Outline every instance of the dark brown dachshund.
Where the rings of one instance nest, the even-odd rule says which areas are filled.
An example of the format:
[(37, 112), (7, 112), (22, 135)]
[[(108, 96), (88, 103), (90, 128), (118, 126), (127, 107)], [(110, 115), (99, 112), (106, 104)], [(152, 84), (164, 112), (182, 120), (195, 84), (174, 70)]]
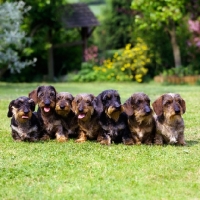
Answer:
[(56, 94), (56, 105), (55, 110), (58, 115), (61, 116), (61, 119), (64, 133), (66, 137), (66, 138), (71, 137), (77, 137), (78, 135), (78, 119), (77, 117), (72, 110), (72, 102), (74, 98), (71, 93), (65, 92), (60, 92)]
[(152, 144), (155, 134), (155, 121), (153, 116), (153, 112), (150, 106), (150, 100), (148, 96), (146, 94), (142, 93), (135, 93), (128, 99), (126, 101), (123, 106), (124, 110), (128, 116), (128, 120), (129, 128), (130, 130), (135, 144)]
[(118, 143), (122, 142), (125, 144), (129, 145), (133, 144), (133, 141), (130, 135), (130, 132), (128, 126), (128, 122), (126, 113), (123, 112), (123, 108), (122, 107), (119, 93), (115, 90), (105, 90), (97, 96), (97, 99), (95, 105), (96, 110), (101, 113), (100, 116), (100, 124), (103, 130), (101, 137), (102, 137), (100, 143), (102, 144), (109, 145), (113, 142)]
[(184, 132), (184, 122), (182, 116), (185, 113), (186, 109), (185, 101), (183, 100), (179, 94), (169, 93), (163, 95), (153, 102), (155, 103), (152, 104), (155, 114), (156, 112), (156, 129), (155, 144), (161, 145), (164, 144), (170, 144), (185, 145)]
[(19, 141), (23, 141), (34, 142), (39, 140), (40, 134), (40, 128), (39, 123), (37, 117), (33, 112), (35, 109), (35, 104), (33, 100), (27, 97), (23, 96), (11, 101), (9, 105), (8, 110), (7, 117), (12, 117), (11, 120), (11, 124), (12, 136), (14, 140)]
[(41, 86), (37, 88), (38, 89), (32, 91), (29, 95), (29, 97), (33, 99), (38, 105), (38, 109), (37, 113), (38, 115), (39, 121), (41, 125), (43, 133), (43, 137), (40, 139), (45, 140), (52, 139), (56, 138), (58, 142), (62, 142), (66, 141), (66, 137), (63, 133), (63, 129), (60, 117), (59, 117), (55, 111), (56, 101), (56, 91), (54, 87), (52, 86)]
[(96, 98), (95, 97), (93, 94), (78, 94), (75, 98), (72, 103), (72, 107), (75, 114), (78, 118), (79, 132), (78, 140), (77, 138), (76, 142), (84, 142), (88, 139), (94, 140), (98, 140), (98, 137), (101, 131), (101, 128), (99, 124), (99, 114), (94, 108), (94, 107), (93, 103)]

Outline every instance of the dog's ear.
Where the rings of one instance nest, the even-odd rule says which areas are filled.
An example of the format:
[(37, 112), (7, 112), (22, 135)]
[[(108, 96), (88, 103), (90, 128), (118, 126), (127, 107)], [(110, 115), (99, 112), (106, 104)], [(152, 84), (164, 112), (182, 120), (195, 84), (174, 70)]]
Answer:
[(126, 101), (122, 106), (124, 111), (128, 116), (132, 116), (134, 112), (133, 108), (131, 104), (131, 98), (127, 99)]
[(153, 109), (157, 116), (161, 116), (163, 113), (163, 96), (160, 97), (156, 100), (154, 101), (152, 105)]
[(77, 105), (75, 101), (75, 97), (74, 100), (72, 102), (72, 110), (75, 114), (76, 112), (76, 106), (77, 108), (76, 104)]
[(32, 113), (33, 112), (35, 111), (35, 103), (33, 99), (30, 99), (29, 102)]
[(13, 113), (12, 110), (12, 106), (14, 106), (14, 104), (15, 100), (12, 100), (9, 105), (8, 110), (7, 117), (12, 117)]
[(32, 100), (36, 103), (34, 104), (37, 104), (37, 89), (33, 90), (33, 91), (29, 93), (29, 98), (34, 99)]
[(94, 98), (93, 102), (93, 106), (96, 111), (100, 113), (103, 112), (103, 104), (101, 98), (101, 94), (99, 95), (95, 98)]
[(186, 111), (186, 105), (185, 101), (181, 98), (181, 106), (183, 110), (183, 115)]

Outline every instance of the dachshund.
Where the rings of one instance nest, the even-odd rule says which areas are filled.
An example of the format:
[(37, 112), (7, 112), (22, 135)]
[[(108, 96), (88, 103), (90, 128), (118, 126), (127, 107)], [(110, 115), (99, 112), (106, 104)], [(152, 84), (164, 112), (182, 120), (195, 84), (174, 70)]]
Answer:
[(179, 94), (171, 93), (166, 93), (168, 94), (164, 94), (154, 101), (152, 105), (153, 109), (157, 116), (156, 117), (156, 134), (154, 143), (158, 145), (167, 144), (171, 144), (182, 145), (182, 146), (186, 145), (186, 143), (184, 137), (184, 121), (182, 117), (182, 116), (186, 111), (186, 104)]
[(100, 93), (95, 101), (95, 108), (100, 114), (100, 118), (99, 122), (101, 126), (103, 131), (101, 137), (98, 137), (101, 139), (100, 143), (105, 145), (109, 145), (113, 142), (115, 143), (119, 143), (123, 142), (123, 144), (129, 145), (133, 144), (133, 141), (130, 135), (130, 132), (128, 126), (128, 121), (127, 116), (125, 112), (123, 112), (123, 107), (122, 107), (119, 93), (115, 90), (109, 89), (111, 90), (105, 90)]
[(64, 134), (67, 140), (68, 138), (68, 136), (73, 138), (78, 136), (78, 119), (77, 117), (72, 110), (72, 102), (74, 99), (74, 98), (71, 93), (65, 92), (60, 92), (56, 94), (56, 103), (55, 110), (56, 112), (61, 118)]
[(153, 116), (153, 111), (150, 106), (150, 101), (149, 97), (145, 94), (141, 92), (142, 93), (136, 93), (126, 100), (126, 101), (123, 105), (124, 110), (128, 116), (128, 122), (129, 128), (135, 144), (152, 144), (154, 139), (155, 133), (155, 120)]
[(56, 91), (54, 87), (52, 86), (40, 86), (35, 90), (33, 90), (30, 94), (29, 92), (29, 97), (33, 99), (35, 103), (39, 104), (38, 105), (38, 109), (37, 112), (39, 121), (42, 128), (43, 135), (41, 139), (42, 140), (47, 140), (57, 138), (55, 139), (59, 142), (64, 142), (67, 140), (63, 132), (63, 129), (60, 117), (56, 112), (55, 110), (56, 102)]
[(34, 142), (39, 140), (40, 134), (40, 126), (35, 111), (34, 113), (35, 107), (35, 102), (31, 99), (27, 97), (23, 96), (20, 97), (11, 101), (9, 105), (8, 110), (7, 116), (13, 118), (11, 118), (11, 122), (12, 138), (17, 141), (21, 141)]
[(99, 114), (94, 108), (94, 100), (97, 98), (92, 94), (82, 93), (84, 94), (80, 94), (76, 95), (76, 96), (72, 102), (72, 109), (77, 117), (78, 119), (79, 130), (78, 139), (75, 141), (79, 143), (85, 142), (88, 139), (92, 140), (96, 140), (99, 141), (99, 137), (101, 132), (101, 127), (99, 123)]

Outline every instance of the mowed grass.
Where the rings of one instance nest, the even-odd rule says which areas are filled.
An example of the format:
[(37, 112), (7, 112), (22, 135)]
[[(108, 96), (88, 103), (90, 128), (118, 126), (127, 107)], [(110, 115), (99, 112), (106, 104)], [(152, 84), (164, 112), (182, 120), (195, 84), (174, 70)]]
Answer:
[(65, 91), (71, 92), (74, 96), (79, 93), (92, 93), (97, 95), (102, 91), (106, 89), (117, 89), (121, 96), (122, 104), (133, 92), (144, 92), (149, 95), (151, 102), (164, 93), (171, 92), (179, 93), (186, 100), (187, 111), (183, 116), (185, 123), (185, 135), (187, 146), (183, 147), (169, 146), (126, 146), (122, 144), (117, 145), (113, 144), (109, 146), (102, 146), (96, 142), (88, 141), (82, 144), (76, 144), (72, 139), (65, 143), (57, 143), (56, 141), (32, 143), (14, 142), (11, 137), (10, 120), (7, 116), (7, 111), (8, 105), (11, 100), (27, 94), (37, 87), (46, 83), (16, 84), (0, 83), (0, 188), (0, 199), (35, 199), (40, 200), (45, 199), (76, 199), (116, 200), (127, 199), (174, 199), (178, 200), (189, 199), (200, 199), (200, 124), (199, 120), (200, 100), (200, 86), (190, 86), (186, 85), (176, 86), (169, 85), (169, 86), (152, 83), (145, 84), (129, 83), (52, 83), (58, 92)]

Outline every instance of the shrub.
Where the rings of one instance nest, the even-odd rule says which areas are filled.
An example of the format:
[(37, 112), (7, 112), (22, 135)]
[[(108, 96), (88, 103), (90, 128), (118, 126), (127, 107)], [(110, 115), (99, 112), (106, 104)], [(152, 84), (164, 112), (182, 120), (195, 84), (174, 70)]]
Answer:
[(100, 80), (98, 79), (109, 81), (133, 81), (142, 82), (145, 75), (147, 74), (148, 70), (146, 67), (150, 62), (151, 60), (149, 55), (148, 54), (148, 48), (147, 46), (141, 38), (137, 38), (137, 42), (135, 46), (131, 47), (131, 44), (127, 44), (125, 48), (122, 50), (115, 53), (112, 59), (108, 59), (104, 61), (102, 66), (96, 66), (95, 65), (94, 70), (98, 72), (98, 76), (97, 79)]

